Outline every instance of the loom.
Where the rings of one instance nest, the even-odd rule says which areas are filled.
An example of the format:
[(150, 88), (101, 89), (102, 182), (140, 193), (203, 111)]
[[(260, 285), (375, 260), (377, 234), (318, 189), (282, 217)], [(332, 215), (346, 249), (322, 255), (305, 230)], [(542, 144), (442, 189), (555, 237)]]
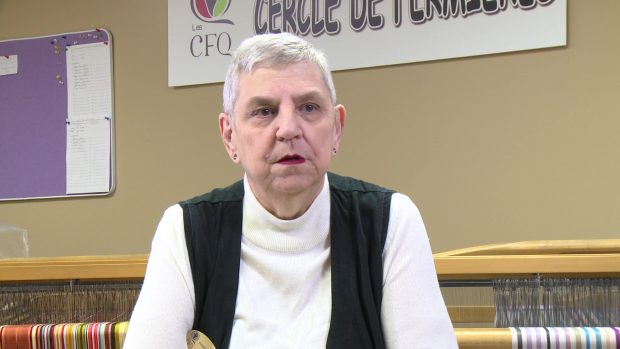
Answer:
[[(489, 245), (434, 254), (440, 286), (461, 348), (516, 348), (537, 347), (533, 343), (547, 347), (568, 348), (567, 343), (574, 342), (573, 348), (579, 348), (579, 343), (596, 343), (592, 348), (620, 348), (620, 325), (619, 321), (620, 311), (620, 240), (573, 240), (569, 241), (539, 241)], [(70, 334), (74, 341), (83, 340), (83, 348), (92, 348), (88, 344), (97, 333), (106, 334), (107, 341), (100, 340), (99, 348), (121, 348), (128, 319), (138, 294), (146, 266), (148, 255), (120, 256), (35, 258), (0, 260), (0, 349), (16, 347), (17, 339), (34, 338), (34, 333), (47, 333), (52, 337)]]
[(435, 263), (442, 292), (459, 341), (460, 348), (490, 348), (503, 349), (532, 347), (549, 348), (571, 348), (620, 348), (620, 314), (620, 239), (604, 240), (579, 240), (533, 241), (486, 245), (434, 254)]
[(146, 255), (130, 256), (71, 257), (51, 258), (32, 258), (0, 260), (0, 325), (38, 323), (86, 322), (119, 322), (128, 320), (140, 290), (147, 259)]
[(81, 348), (118, 349), (122, 348), (129, 318), (140, 290), (148, 256), (144, 255), (126, 256), (61, 257), (51, 258), (21, 258), (0, 260), (0, 349), (29, 348), (55, 348), (60, 349)]

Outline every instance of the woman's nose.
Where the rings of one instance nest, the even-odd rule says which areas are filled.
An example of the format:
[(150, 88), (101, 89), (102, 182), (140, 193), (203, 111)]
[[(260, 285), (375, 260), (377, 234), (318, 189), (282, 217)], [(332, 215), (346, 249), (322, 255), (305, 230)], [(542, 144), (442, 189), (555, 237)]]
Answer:
[(295, 111), (296, 110), (290, 110), (286, 109), (281, 109), (277, 116), (277, 125), (276, 136), (278, 140), (283, 141), (288, 141), (300, 137), (302, 133), (299, 117)]

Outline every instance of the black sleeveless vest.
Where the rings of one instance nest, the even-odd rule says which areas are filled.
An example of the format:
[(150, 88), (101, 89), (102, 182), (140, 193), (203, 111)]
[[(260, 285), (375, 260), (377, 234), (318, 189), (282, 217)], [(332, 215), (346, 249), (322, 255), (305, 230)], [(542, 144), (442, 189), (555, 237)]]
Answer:
[[(387, 232), (392, 191), (355, 179), (328, 173), (330, 192), (331, 273), (332, 313), (326, 348), (385, 348), (381, 324), (381, 309), (383, 278), (382, 254)], [(211, 192), (180, 203), (183, 210), (186, 241), (194, 284), (196, 308), (193, 327), (207, 335), (218, 349), (228, 349), (235, 312), (238, 284), (240, 259), (243, 199), (244, 191), (243, 182), (239, 181), (224, 189), (216, 189)]]

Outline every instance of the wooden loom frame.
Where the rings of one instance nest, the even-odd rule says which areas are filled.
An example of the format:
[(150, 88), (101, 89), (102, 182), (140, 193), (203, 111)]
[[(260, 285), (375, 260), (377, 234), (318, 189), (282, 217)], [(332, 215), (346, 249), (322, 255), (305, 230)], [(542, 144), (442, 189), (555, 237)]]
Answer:
[[(486, 245), (434, 254), (434, 260), (439, 280), (490, 280), (497, 278), (531, 277), (536, 275), (553, 276), (606, 277), (620, 277), (620, 239), (608, 239), (606, 240), (574, 240), (532, 241)], [(61, 257), (10, 259), (0, 260), (0, 283), (16, 283), (29, 281), (98, 280), (113, 280), (143, 279), (149, 255), (141, 255)], [(484, 348), (510, 349), (512, 341), (510, 330), (505, 328), (454, 328), (461, 349)], [(469, 322), (494, 316), (494, 309), (485, 308), (449, 307), (451, 318), (458, 317), (461, 322)]]

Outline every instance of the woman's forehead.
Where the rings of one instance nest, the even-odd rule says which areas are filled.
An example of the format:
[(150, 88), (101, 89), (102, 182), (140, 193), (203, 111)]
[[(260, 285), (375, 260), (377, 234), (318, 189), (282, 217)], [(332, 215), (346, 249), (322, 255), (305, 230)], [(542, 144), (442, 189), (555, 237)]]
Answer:
[(255, 96), (263, 96), (267, 97), (275, 93), (284, 93), (296, 96), (297, 99), (312, 98), (330, 98), (329, 90), (318, 67), (312, 63), (303, 62), (284, 66), (270, 67), (271, 66), (255, 67), (249, 72), (242, 73), (239, 77), (239, 84), (238, 97), (242, 99), (252, 98)]

